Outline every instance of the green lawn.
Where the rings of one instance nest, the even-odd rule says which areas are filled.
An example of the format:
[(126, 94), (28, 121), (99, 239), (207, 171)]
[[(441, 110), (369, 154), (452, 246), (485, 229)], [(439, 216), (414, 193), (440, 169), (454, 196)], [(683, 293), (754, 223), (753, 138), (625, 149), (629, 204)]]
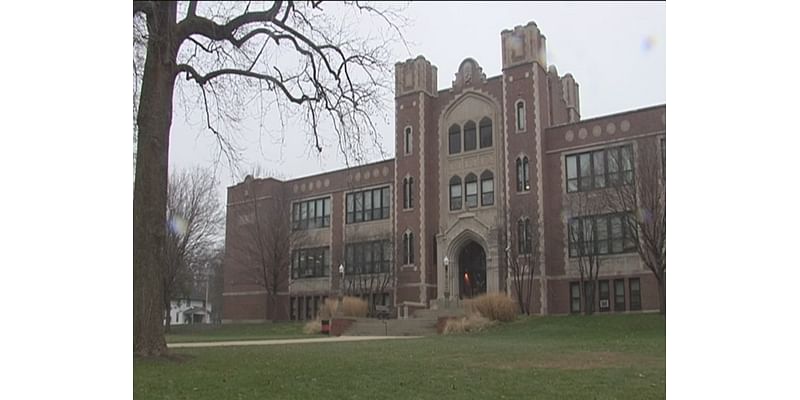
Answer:
[(479, 334), (452, 336), (441, 336), (410, 340), (190, 349), (173, 349), (173, 353), (190, 356), (184, 362), (134, 359), (134, 396), (141, 399), (249, 399), (280, 398), (419, 399), (462, 398), (645, 399), (665, 397), (665, 319), (658, 315), (603, 315), (589, 317), (577, 316), (522, 319)]
[(171, 333), (166, 335), (166, 341), (169, 343), (192, 342), (247, 340), (270, 339), (301, 338), (309, 337), (301, 331), (305, 323), (297, 322), (279, 322), (277, 323), (255, 324), (198, 325), (180, 325), (171, 327)]

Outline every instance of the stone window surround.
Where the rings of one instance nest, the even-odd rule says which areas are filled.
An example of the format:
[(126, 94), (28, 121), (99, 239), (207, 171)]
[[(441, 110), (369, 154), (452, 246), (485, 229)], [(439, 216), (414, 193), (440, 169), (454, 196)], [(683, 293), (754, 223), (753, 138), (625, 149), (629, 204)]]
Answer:
[[(477, 119), (477, 123), (474, 117), (462, 122), (452, 122), (447, 129), (447, 154), (448, 158), (453, 159), (466, 155), (471, 156), (478, 154), (487, 153), (494, 150), (496, 140), (495, 135), (495, 124), (493, 119), (488, 114)], [(480, 147), (480, 122), (484, 119), (489, 119), (492, 129), (491, 133), (492, 145), (485, 147)], [(473, 150), (465, 150), (465, 133), (464, 126), (469, 122), (474, 122), (476, 129), (476, 148)], [(449, 141), (450, 139), (450, 132), (454, 124), (459, 127), (460, 152), (451, 154)]]

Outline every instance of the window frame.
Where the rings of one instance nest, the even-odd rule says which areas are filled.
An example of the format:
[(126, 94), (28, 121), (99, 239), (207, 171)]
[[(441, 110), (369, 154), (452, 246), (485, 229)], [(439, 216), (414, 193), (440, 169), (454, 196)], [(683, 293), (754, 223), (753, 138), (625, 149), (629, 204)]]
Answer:
[(473, 120), (469, 120), (464, 123), (462, 130), (463, 134), (463, 152), (469, 152), (474, 151), (478, 149), (478, 133), (477, 124)]
[[(576, 217), (570, 218), (567, 224), (568, 246), (568, 252), (569, 258), (579, 258), (585, 250), (587, 255), (593, 255), (602, 256), (632, 253), (636, 251), (633, 235), (630, 231), (630, 224), (626, 222), (624, 218), (633, 218), (631, 212), (627, 213), (611, 213)], [(614, 219), (619, 220), (619, 235), (614, 234)], [(601, 229), (605, 229), (605, 235), (603, 239), (599, 238), (597, 232)], [(601, 240), (605, 246), (603, 251), (599, 251)], [(579, 234), (577, 239), (573, 233), (577, 228)], [(587, 221), (591, 226), (586, 226)], [(586, 239), (587, 233), (590, 238)]]
[[(345, 193), (345, 204), (346, 224), (352, 224), (387, 219), (389, 218), (389, 204), (384, 204), (390, 197), (384, 193), (388, 193), (390, 186), (384, 185)], [(380, 204), (373, 204), (376, 198), (375, 194), (376, 190), (379, 194), (376, 199), (380, 199)], [(369, 197), (369, 209), (367, 207), (367, 197)]]
[[(486, 170), (480, 175), (480, 186), (479, 190), (480, 196), (480, 204), (483, 208), (483, 206), (490, 206), (494, 205), (494, 177), (492, 171)], [(487, 191), (485, 186), (489, 182), (491, 185), (491, 190)], [(486, 201), (488, 195), (489, 201)]]
[[(608, 279), (604, 280), (598, 280), (598, 312), (607, 312), (611, 311), (610, 287), (610, 283)], [(602, 305), (603, 300), (606, 300), (606, 305), (604, 308)], [(605, 292), (605, 298), (604, 295), (604, 290)]]
[[(582, 305), (583, 305), (581, 293), (580, 282), (573, 281), (569, 283), (570, 312), (572, 314), (577, 314), (581, 313)], [(577, 289), (577, 298), (575, 295), (575, 289)], [(577, 309), (575, 306), (577, 303)]]
[[(478, 124), (478, 143), (479, 149), (491, 148), (493, 145), (493, 124), (492, 119), (487, 116), (481, 119)], [(488, 138), (488, 144), (484, 145), (486, 143), (485, 138)], [(485, 131), (484, 128), (488, 128)]]
[(526, 104), (524, 100), (520, 99), (515, 102), (515, 108), (514, 106), (515, 114), (515, 124), (516, 132), (520, 133), (521, 132), (526, 132)]
[(632, 142), (619, 145), (615, 145), (577, 153), (565, 154), (564, 159), (564, 166), (565, 172), (564, 181), (566, 193), (586, 192), (596, 190), (615, 187), (623, 184), (627, 185), (634, 184), (635, 168), (635, 155)]
[[(478, 192), (479, 192), (477, 175), (470, 173), (464, 178), (464, 196), (465, 200), (464, 202), (467, 209), (476, 208), (479, 206)], [(474, 189), (474, 193), (470, 195), (470, 189), (471, 185)], [(470, 205), (471, 199), (474, 203), (474, 205)]]
[(293, 202), (291, 208), (290, 223), (293, 231), (326, 228), (330, 227), (331, 205), (331, 196), (325, 196), (321, 197), (316, 197), (311, 199), (297, 200)]
[[(452, 124), (448, 129), (448, 154), (453, 155), (462, 153), (462, 127), (458, 124)], [(455, 144), (459, 147), (454, 148)]]
[[(614, 312), (627, 311), (626, 304), (625, 279), (614, 279)], [(621, 289), (619, 288), (621, 284)]]
[(313, 278), (321, 278), (330, 276), (330, 246), (322, 246), (320, 247), (314, 247), (293, 249), (291, 253), (290, 272), (291, 280)]
[(526, 155), (522, 155), (516, 158), (517, 185), (517, 192), (520, 193), (528, 192), (531, 190), (530, 179), (530, 174), (529, 159)]
[[(628, 278), (628, 291), (630, 302), (630, 311), (638, 311), (642, 310), (641, 297), (641, 282), (640, 278)], [(636, 284), (636, 289), (634, 292), (634, 281)]]
[[(463, 209), (463, 197), (464, 193), (463, 190), (462, 181), (459, 176), (453, 176), (450, 180), (448, 185), (449, 189), (448, 191), (450, 202), (450, 211), (457, 211)], [(458, 196), (453, 196), (453, 189), (458, 187)], [(456, 198), (458, 207), (454, 207), (455, 202)]]
[(413, 152), (413, 130), (411, 126), (406, 126), (404, 129), (404, 155), (411, 155)]

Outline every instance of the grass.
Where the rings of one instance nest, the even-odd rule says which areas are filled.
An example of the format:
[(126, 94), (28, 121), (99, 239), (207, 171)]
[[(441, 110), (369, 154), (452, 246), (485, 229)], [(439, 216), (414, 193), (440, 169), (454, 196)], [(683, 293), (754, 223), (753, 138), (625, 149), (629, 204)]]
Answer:
[(446, 399), (467, 398), (541, 398), (648, 399), (665, 397), (665, 319), (658, 315), (600, 315), (589, 317), (580, 316), (529, 318), (497, 326), (481, 333), (394, 341), (334, 343), (192, 349), (173, 349), (174, 353), (187, 357), (183, 362), (134, 359), (134, 396), (141, 399), (251, 399), (274, 398), (284, 399), (329, 398), (365, 399), (384, 398)]
[(309, 335), (303, 334), (303, 322), (277, 322), (279, 323), (255, 324), (198, 325), (179, 325), (171, 327), (171, 333), (165, 336), (167, 343), (196, 342), (227, 341), (295, 338), (307, 338)]

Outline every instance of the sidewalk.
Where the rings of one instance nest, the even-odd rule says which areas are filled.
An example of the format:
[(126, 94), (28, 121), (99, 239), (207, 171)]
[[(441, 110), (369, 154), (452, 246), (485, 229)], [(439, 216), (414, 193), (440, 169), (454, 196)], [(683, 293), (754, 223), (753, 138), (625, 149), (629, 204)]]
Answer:
[(413, 339), (420, 338), (423, 336), (342, 336), (338, 337), (319, 338), (301, 339), (260, 340), (232, 341), (206, 342), (174, 343), (168, 343), (167, 348), (211, 347), (236, 346), (268, 345), (291, 344), (316, 343), (341, 342), (381, 340), (404, 339)]

